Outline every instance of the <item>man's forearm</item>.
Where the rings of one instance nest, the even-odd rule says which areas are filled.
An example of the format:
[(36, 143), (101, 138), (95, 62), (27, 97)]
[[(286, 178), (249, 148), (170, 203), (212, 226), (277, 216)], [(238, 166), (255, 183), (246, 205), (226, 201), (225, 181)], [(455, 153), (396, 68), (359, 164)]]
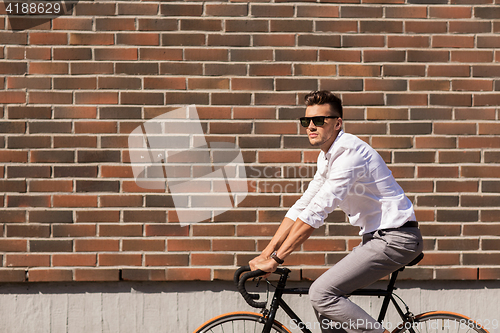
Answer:
[(316, 229), (299, 219), (297, 219), (290, 230), (286, 239), (282, 242), (281, 246), (277, 250), (277, 257), (284, 260), (287, 256), (308, 239), (315, 230)]
[(281, 246), (289, 234), (295, 222), (289, 218), (285, 217), (279, 227), (272, 239), (266, 247), (262, 252), (262, 256), (268, 257)]

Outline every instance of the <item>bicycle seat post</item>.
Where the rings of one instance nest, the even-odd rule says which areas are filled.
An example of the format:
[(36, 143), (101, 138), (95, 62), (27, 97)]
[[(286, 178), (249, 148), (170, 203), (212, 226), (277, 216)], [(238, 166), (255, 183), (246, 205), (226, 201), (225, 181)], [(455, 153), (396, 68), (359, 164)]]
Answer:
[(389, 283), (387, 287), (387, 293), (385, 297), (384, 298), (381, 310), (378, 318), (377, 321), (381, 323), (384, 319), (392, 296), (392, 294), (395, 288), (395, 283), (397, 279), (398, 274), (401, 269), (397, 269), (399, 270), (394, 271), (391, 275)]
[(267, 333), (271, 331), (271, 328), (273, 323), (282, 298), (283, 292), (284, 287), (285, 289), (287, 279), (290, 272), (289, 269), (284, 268), (277, 285), (271, 304), (270, 309), (266, 323), (264, 328), (263, 333)]

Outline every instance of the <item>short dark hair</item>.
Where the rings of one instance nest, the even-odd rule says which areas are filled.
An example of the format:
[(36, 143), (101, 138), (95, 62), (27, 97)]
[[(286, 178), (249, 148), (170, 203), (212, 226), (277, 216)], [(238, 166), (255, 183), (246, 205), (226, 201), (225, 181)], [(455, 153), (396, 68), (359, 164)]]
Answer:
[(314, 91), (307, 94), (304, 99), (306, 106), (329, 104), (333, 115), (338, 116), (341, 118), (343, 117), (343, 109), (341, 99), (329, 91), (325, 90), (320, 91)]

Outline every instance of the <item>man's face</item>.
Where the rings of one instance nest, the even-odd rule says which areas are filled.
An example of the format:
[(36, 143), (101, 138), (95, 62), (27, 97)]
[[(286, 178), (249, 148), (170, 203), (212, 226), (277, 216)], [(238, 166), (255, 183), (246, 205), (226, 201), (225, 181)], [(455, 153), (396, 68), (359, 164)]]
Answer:
[[(323, 151), (327, 152), (331, 145), (335, 140), (341, 128), (342, 122), (342, 118), (325, 118), (325, 122), (322, 126), (318, 126), (314, 125), (313, 121), (310, 121), (309, 125), (306, 130), (311, 145), (316, 147), (320, 147)], [(330, 109), (330, 104), (322, 104), (320, 105), (314, 105), (306, 107), (305, 117), (325, 116), (331, 116), (333, 115)]]

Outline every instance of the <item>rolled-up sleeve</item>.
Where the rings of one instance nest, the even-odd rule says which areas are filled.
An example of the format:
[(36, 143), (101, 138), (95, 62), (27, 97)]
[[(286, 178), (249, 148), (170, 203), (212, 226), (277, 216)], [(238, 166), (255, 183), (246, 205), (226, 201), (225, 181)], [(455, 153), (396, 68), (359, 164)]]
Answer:
[(311, 201), (319, 191), (324, 183), (326, 179), (320, 175), (319, 171), (316, 171), (315, 175), (313, 179), (309, 184), (307, 190), (303, 194), (300, 199), (296, 201), (296, 202), (288, 211), (285, 217), (292, 219), (294, 221), (296, 220), (301, 212), (304, 211)]
[(330, 167), (330, 171), (326, 179), (325, 177), (320, 187), (307, 202), (307, 206), (295, 217), (300, 219), (315, 228), (317, 228), (324, 224), (326, 218), (346, 197), (354, 184), (360, 176), (366, 172), (364, 161), (354, 150), (346, 150), (335, 161)]

